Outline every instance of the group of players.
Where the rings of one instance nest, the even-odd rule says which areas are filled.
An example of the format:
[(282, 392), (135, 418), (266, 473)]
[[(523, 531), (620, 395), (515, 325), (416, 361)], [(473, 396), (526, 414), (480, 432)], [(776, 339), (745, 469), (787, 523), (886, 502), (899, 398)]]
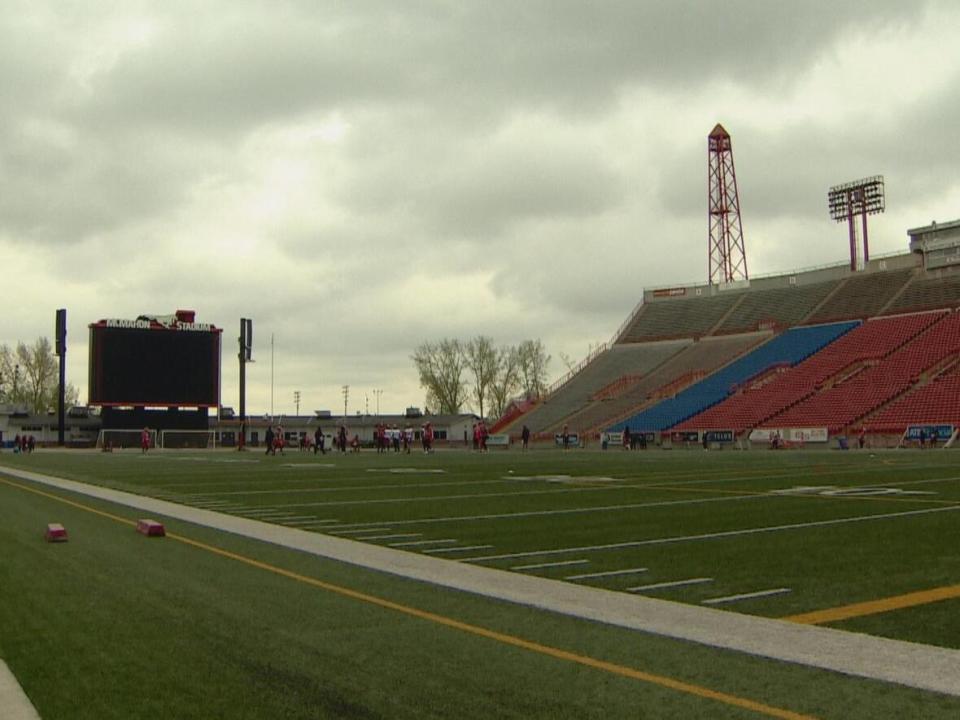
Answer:
[(33, 435), (22, 435), (17, 434), (14, 439), (13, 444), (13, 452), (25, 454), (33, 452), (37, 443)]
[[(374, 428), (374, 446), (378, 453), (386, 453), (392, 448), (394, 452), (410, 454), (416, 437), (413, 428), (409, 427), (402, 429), (396, 426), (389, 427), (383, 423)], [(356, 433), (351, 438), (345, 426), (340, 426), (332, 436), (332, 445), (331, 452), (338, 451), (345, 453), (348, 449), (352, 452), (359, 453), (361, 448), (361, 440)], [(323, 454), (327, 451), (325, 433), (321, 427), (316, 427), (312, 438), (304, 433), (299, 440), (299, 450)], [(265, 435), (266, 455), (282, 454), (285, 444), (284, 432), (281, 426), (274, 427), (268, 426)], [(420, 437), (422, 448), (425, 453), (433, 453), (434, 430), (431, 423), (427, 422), (421, 428)]]

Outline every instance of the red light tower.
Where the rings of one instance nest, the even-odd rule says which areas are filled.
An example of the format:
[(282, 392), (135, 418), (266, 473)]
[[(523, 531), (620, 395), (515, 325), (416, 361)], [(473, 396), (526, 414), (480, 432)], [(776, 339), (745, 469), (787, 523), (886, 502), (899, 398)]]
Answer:
[(746, 259), (740, 215), (738, 194), (730, 136), (721, 124), (717, 124), (708, 137), (708, 199), (709, 233), (708, 247), (709, 283), (716, 284), (748, 279)]

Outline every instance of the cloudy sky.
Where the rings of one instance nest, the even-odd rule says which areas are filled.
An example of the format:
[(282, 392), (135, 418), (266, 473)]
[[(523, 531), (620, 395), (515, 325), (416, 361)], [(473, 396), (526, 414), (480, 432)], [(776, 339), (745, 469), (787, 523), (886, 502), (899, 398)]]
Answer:
[(906, 228), (960, 217), (957, 130), (960, 114), (960, 5), (955, 2), (716, 0), (333, 1), (88, 2), (3, 0), (0, 31), (0, 258), (4, 281), (0, 344), (52, 336), (56, 307), (69, 309), (68, 378), (86, 399), (87, 325), (95, 320), (195, 308), (198, 320), (224, 327), (223, 404), (238, 405), (236, 342), (240, 317), (253, 318), (256, 363), (248, 368), (248, 412), (293, 413), (293, 391), (301, 391), (301, 412), (343, 408), (341, 385), (350, 385), (350, 412), (375, 408), (377, 388), (383, 413), (424, 404), (410, 354), (423, 341), (488, 334), (501, 344), (540, 337), (552, 355), (551, 379), (615, 332), (648, 287), (707, 280), (707, 133), (720, 121), (732, 136), (751, 276), (846, 260), (846, 228), (829, 220), (825, 199), (828, 186), (874, 174), (885, 175), (888, 211), (871, 222), (871, 254), (906, 250)]

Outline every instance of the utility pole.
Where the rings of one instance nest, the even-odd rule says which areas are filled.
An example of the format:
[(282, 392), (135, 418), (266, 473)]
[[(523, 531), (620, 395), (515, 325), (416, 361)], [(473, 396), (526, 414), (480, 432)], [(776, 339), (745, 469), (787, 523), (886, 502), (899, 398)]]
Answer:
[(299, 416), (299, 412), (301, 393), (299, 390), (294, 390), (294, 398), (296, 411), (296, 415)]

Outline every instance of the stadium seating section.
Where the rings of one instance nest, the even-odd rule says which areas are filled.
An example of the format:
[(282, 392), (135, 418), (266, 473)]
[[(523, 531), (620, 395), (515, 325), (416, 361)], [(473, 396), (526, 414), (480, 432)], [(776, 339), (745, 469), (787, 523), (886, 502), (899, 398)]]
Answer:
[(874, 365), (826, 390), (771, 418), (767, 424), (774, 427), (826, 427), (832, 432), (837, 432), (863, 418), (872, 411), (907, 390), (921, 379), (921, 374), (960, 352), (960, 313), (951, 313), (945, 316), (939, 315), (931, 327)]
[(691, 340), (677, 340), (633, 345), (615, 345), (598, 356), (550, 397), (522, 417), (521, 423), (526, 425), (534, 432), (541, 432), (559, 423), (570, 414), (584, 406), (596, 392), (618, 378), (627, 374), (648, 372), (682, 350)]
[(617, 342), (630, 343), (655, 339), (685, 337), (690, 338), (705, 335), (733, 308), (734, 304), (742, 298), (743, 292), (733, 292), (712, 297), (701, 297), (678, 299), (651, 303), (644, 306)]
[(790, 286), (743, 293), (741, 299), (716, 330), (717, 334), (755, 330), (763, 324), (772, 322), (781, 327), (789, 327), (797, 324), (813, 311), (838, 285), (838, 281), (829, 281), (806, 286)]
[(564, 425), (587, 435), (603, 430), (732, 430), (739, 434), (756, 428), (825, 427), (835, 434), (864, 424), (875, 432), (900, 432), (912, 423), (960, 424), (960, 311), (960, 269), (948, 268), (926, 272), (909, 258), (899, 257), (889, 272), (882, 261), (866, 272), (798, 283), (786, 276), (756, 283), (754, 288), (733, 288), (700, 296), (690, 287), (681, 297), (655, 298), (640, 307), (613, 344), (544, 400), (506, 424), (504, 431), (516, 434), (524, 424), (536, 433), (558, 432)]
[(942, 316), (938, 313), (929, 313), (922, 315), (895, 316), (868, 321), (843, 336), (803, 362), (779, 374), (768, 382), (756, 387), (747, 387), (723, 402), (682, 424), (679, 430), (710, 429), (732, 429), (738, 432), (758, 426), (764, 421), (814, 394), (827, 383), (869, 367), (866, 363), (889, 355)]
[(857, 276), (852, 276), (843, 281), (835, 293), (809, 318), (808, 322), (825, 322), (851, 318), (866, 318), (876, 316), (905, 285), (915, 271), (912, 268), (898, 271), (873, 273)]
[(785, 332), (671, 398), (662, 401), (644, 411), (617, 424), (613, 429), (618, 431), (628, 426), (631, 430), (648, 431), (657, 431), (672, 427), (726, 398), (729, 393), (744, 383), (776, 366), (793, 365), (811, 355), (856, 326), (856, 321), (833, 324), (794, 328)]

